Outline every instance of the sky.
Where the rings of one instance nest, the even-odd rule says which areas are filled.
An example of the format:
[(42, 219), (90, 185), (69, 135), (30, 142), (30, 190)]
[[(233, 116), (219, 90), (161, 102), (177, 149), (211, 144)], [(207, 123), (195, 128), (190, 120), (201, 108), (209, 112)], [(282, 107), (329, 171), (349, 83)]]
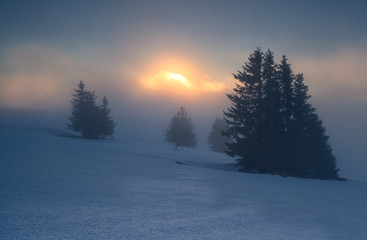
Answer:
[(367, 175), (367, 164), (365, 151), (367, 112), (367, 67), (367, 3), (363, 1), (191, 1), (41, 1), (3, 0), (0, 9), (0, 108), (55, 109), (67, 112), (70, 108), (70, 96), (79, 81), (85, 82), (88, 89), (95, 90), (100, 99), (105, 95), (109, 98), (112, 114), (121, 119), (120, 130), (126, 125), (149, 120), (156, 132), (160, 132), (180, 106), (185, 106), (199, 130), (207, 133), (214, 118), (230, 105), (224, 94), (231, 92), (234, 82), (232, 74), (238, 71), (253, 50), (260, 46), (263, 50), (272, 49), (277, 61), (285, 53), (295, 72), (303, 73), (310, 90), (311, 100), (323, 120), (340, 167), (347, 174)]

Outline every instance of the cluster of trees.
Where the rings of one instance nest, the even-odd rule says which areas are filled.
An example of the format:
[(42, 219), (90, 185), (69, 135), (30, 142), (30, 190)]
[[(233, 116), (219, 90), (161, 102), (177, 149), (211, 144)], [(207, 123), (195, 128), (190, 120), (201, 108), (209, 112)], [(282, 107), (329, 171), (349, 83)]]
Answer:
[[(224, 118), (217, 117), (214, 122), (207, 142), (213, 151), (224, 152), (235, 158), (244, 171), (277, 174), (310, 178), (331, 179), (339, 179), (335, 156), (334, 156), (322, 123), (315, 109), (309, 102), (310, 96), (302, 74), (294, 74), (286, 56), (282, 57), (280, 63), (275, 63), (273, 53), (269, 50), (264, 53), (259, 47), (249, 57), (247, 62), (242, 66), (242, 70), (233, 75), (237, 82), (233, 92), (226, 95), (232, 104), (224, 113)], [(104, 97), (100, 106), (95, 105), (97, 97), (94, 92), (86, 91), (84, 82), (80, 82), (72, 98), (72, 112), (67, 125), (70, 129), (81, 133), (82, 138), (105, 138), (113, 134), (115, 126), (108, 107), (108, 99)], [(175, 145), (175, 149), (180, 146), (189, 147), (196, 147), (197, 141), (192, 121), (185, 108), (181, 107), (171, 120), (166, 135), (165, 140)]]
[[(194, 126), (191, 118), (184, 107), (180, 107), (179, 111), (173, 116), (169, 124), (165, 139), (166, 141), (175, 145), (175, 149), (180, 146), (185, 147), (196, 147), (197, 143), (197, 138), (194, 132)], [(227, 148), (226, 143), (231, 141), (223, 134), (227, 130), (226, 123), (224, 119), (217, 116), (212, 126), (212, 129), (209, 135), (208, 142), (209, 146), (213, 151), (218, 152), (224, 152)]]
[(108, 101), (106, 97), (103, 97), (101, 106), (96, 105), (96, 101), (97, 97), (94, 92), (85, 89), (85, 84), (81, 81), (72, 96), (73, 96), (71, 101), (72, 105), (71, 115), (69, 118), (70, 122), (67, 124), (68, 128), (72, 130), (77, 132), (81, 132), (81, 136), (84, 138), (99, 139), (108, 137), (112, 135), (114, 131), (115, 127), (115, 123), (110, 115), (110, 110), (108, 107)]
[(232, 103), (231, 107), (224, 113), (228, 128), (226, 135), (231, 138), (232, 142), (227, 144), (228, 148), (227, 153), (231, 156), (236, 156), (238, 163), (244, 171), (277, 174), (303, 177), (327, 179), (338, 179), (338, 169), (336, 169), (336, 160), (331, 147), (328, 143), (328, 137), (316, 110), (309, 102), (308, 88), (304, 83), (303, 74), (294, 74), (285, 55), (279, 64), (274, 62), (273, 53), (269, 50), (264, 53), (258, 47), (249, 57), (247, 62), (242, 66), (242, 70), (233, 75), (237, 82), (233, 92), (227, 95)]

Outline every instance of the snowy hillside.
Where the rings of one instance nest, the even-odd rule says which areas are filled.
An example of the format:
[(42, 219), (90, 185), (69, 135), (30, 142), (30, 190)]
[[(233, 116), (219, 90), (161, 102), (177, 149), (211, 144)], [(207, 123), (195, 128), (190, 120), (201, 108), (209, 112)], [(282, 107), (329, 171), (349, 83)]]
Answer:
[(352, 180), (344, 182), (289, 178), (267, 175), (246, 174), (237, 172), (232, 159), (223, 154), (210, 152), (204, 149), (190, 149), (184, 148), (174, 151), (173, 146), (164, 144), (159, 138), (154, 143), (149, 140), (118, 137), (113, 140), (88, 140), (56, 136), (61, 133), (52, 126), (33, 127), (25, 126), (23, 121), (6, 121), (2, 119), (0, 126), (0, 239), (218, 239), (349, 239), (367, 239), (367, 183)]

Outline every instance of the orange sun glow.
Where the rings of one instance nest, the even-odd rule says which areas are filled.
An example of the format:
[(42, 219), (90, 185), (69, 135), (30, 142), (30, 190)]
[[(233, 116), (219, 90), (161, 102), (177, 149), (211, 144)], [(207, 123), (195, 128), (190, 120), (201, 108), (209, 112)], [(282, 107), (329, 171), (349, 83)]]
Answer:
[(196, 86), (190, 82), (187, 78), (180, 74), (168, 72), (165, 73), (167, 81), (170, 81), (179, 83), (183, 85), (188, 89), (194, 89)]
[(175, 59), (167, 59), (158, 62), (156, 66), (151, 69), (140, 81), (142, 87), (146, 90), (153, 90), (158, 93), (172, 94), (179, 97), (191, 97), (196, 96), (200, 92), (221, 92), (225, 89), (226, 85), (224, 83), (212, 81), (209, 76), (198, 72), (196, 68), (186, 62)]
[(195, 90), (197, 86), (187, 79), (184, 75), (167, 71), (161, 71), (156, 74), (142, 82), (143, 86), (144, 86), (149, 89), (159, 90), (163, 90), (166, 92), (171, 92), (175, 94), (182, 93), (180, 94), (187, 92)]

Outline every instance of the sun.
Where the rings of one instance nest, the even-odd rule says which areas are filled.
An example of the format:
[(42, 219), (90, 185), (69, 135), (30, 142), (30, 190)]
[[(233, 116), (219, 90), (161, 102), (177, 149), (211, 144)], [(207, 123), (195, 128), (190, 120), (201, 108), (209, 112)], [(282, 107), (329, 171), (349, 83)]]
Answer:
[(168, 72), (166, 72), (168, 82), (169, 81), (177, 82), (181, 84), (187, 88), (191, 90), (195, 88), (195, 85), (190, 82), (187, 78), (180, 74)]
[(155, 90), (163, 90), (167, 92), (172, 91), (176, 93), (181, 92), (193, 91), (198, 88), (195, 84), (188, 80), (188, 78), (182, 74), (170, 72), (171, 71), (159, 71), (159, 72), (152, 76), (142, 81), (142, 84), (145, 88)]
[(139, 79), (140, 88), (138, 88), (146, 93), (143, 94), (156, 95), (168, 95), (180, 98), (189, 98), (193, 99), (200, 96), (204, 93), (222, 93), (226, 88), (226, 84), (220, 81), (213, 80), (209, 75), (199, 71), (197, 65), (193, 64), (188, 61), (177, 58), (163, 58), (156, 61), (150, 66), (140, 75)]

